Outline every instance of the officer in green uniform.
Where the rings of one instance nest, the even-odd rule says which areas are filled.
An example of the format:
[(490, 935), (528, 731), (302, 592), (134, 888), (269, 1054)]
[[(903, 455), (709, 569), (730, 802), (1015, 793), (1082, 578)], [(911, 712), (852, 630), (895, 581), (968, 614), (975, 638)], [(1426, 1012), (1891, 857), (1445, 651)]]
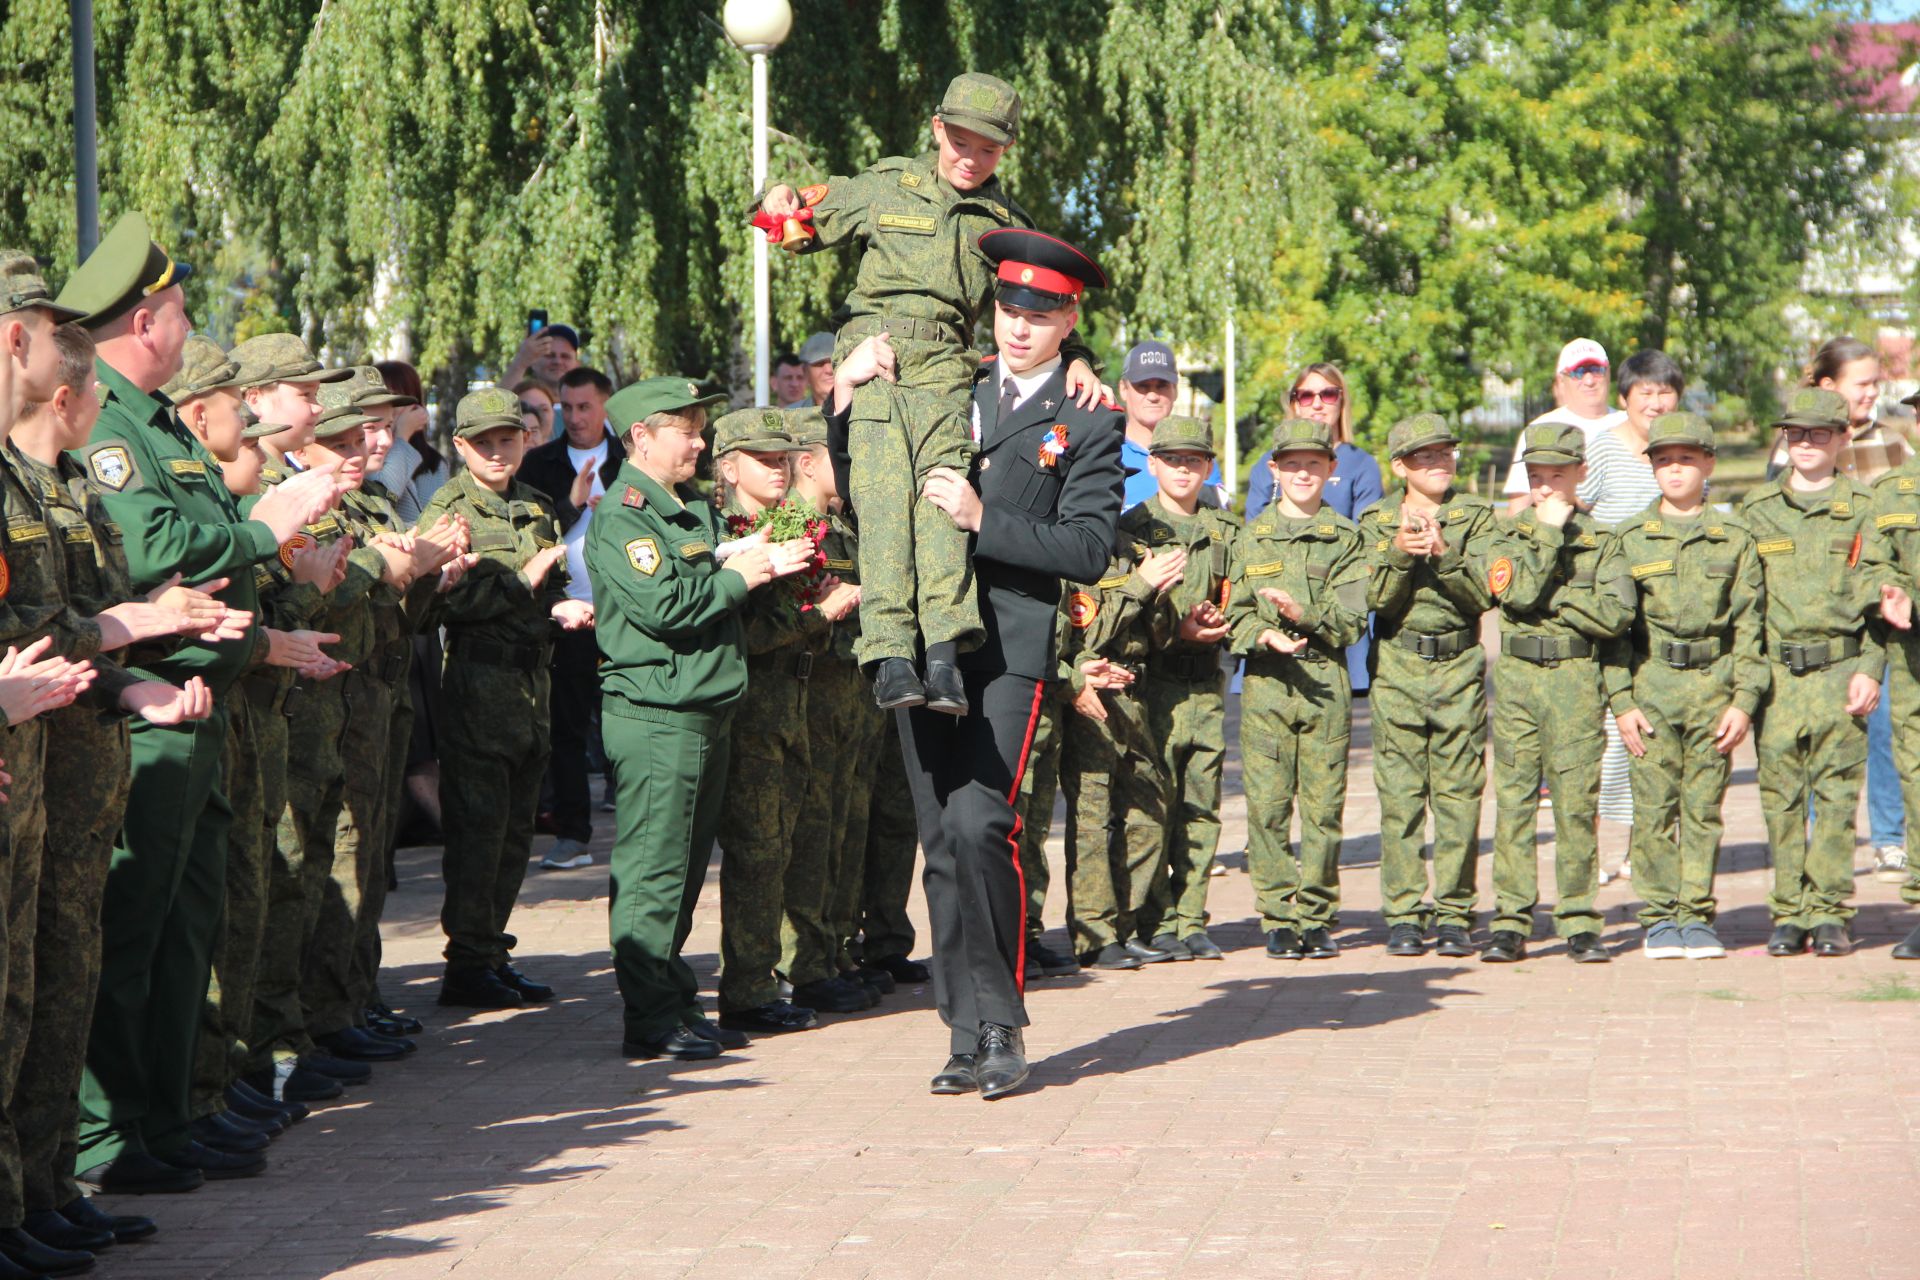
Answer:
[[(1439, 955), (1460, 957), (1473, 955), (1480, 812), (1487, 777), (1485, 661), (1479, 638), (1480, 618), (1493, 603), (1481, 567), (1498, 522), (1490, 503), (1454, 488), (1458, 439), (1444, 417), (1423, 413), (1393, 426), (1388, 436), (1390, 464), (1404, 486), (1360, 520), (1370, 559), (1369, 600), (1378, 632), (1371, 689), (1374, 773), (1380, 808), (1381, 888), (1390, 955), (1424, 955), (1428, 928), (1433, 927)], [(1429, 808), (1434, 822), (1431, 901), (1421, 853)]]
[[(1248, 859), (1270, 958), (1329, 958), (1339, 953), (1330, 931), (1339, 906), (1338, 865), (1350, 727), (1350, 690), (1343, 651), (1366, 629), (1366, 564), (1358, 531), (1349, 521), (1324, 507), (1320, 496), (1333, 465), (1334, 447), (1327, 425), (1303, 419), (1286, 419), (1275, 429), (1271, 466), (1275, 481), (1275, 502), (1242, 531), (1234, 547), (1227, 614), (1233, 652), (1246, 656), (1242, 698), (1241, 755), (1250, 818)], [(1302, 831), (1297, 857), (1288, 841), (1296, 803)]]
[[(1888, 687), (1892, 725), (1892, 750), (1902, 784), (1908, 830), (1920, 831), (1920, 641), (1912, 629), (1888, 631), (1890, 677)], [(1914, 457), (1878, 480), (1874, 489), (1875, 523), (1892, 564), (1911, 582), (1920, 572), (1920, 457)], [(1908, 876), (1900, 891), (1903, 902), (1920, 905), (1920, 860), (1910, 860)], [(1920, 960), (1920, 926), (1916, 926), (1892, 951), (1893, 959)], [(1920, 412), (1920, 392), (1902, 401)]]
[(1711, 927), (1717, 910), (1712, 888), (1722, 830), (1721, 805), (1730, 776), (1732, 750), (1745, 738), (1770, 679), (1761, 632), (1763, 581), (1753, 536), (1740, 524), (1706, 511), (1706, 483), (1713, 469), (1715, 447), (1710, 425), (1693, 413), (1663, 414), (1650, 425), (1646, 452), (1663, 495), (1640, 515), (1619, 525), (1598, 573), (1604, 582), (1629, 574), (1636, 584), (1637, 603), (1625, 653), (1602, 669), (1612, 710), (1629, 753), (1635, 817), (1631, 855), (1648, 958), (1719, 958), (1726, 951)]
[(728, 774), (731, 719), (748, 681), (740, 615), (752, 589), (805, 567), (809, 559), (778, 546), (746, 546), (734, 551), (723, 567), (717, 553), (723, 540), (717, 512), (686, 491), (705, 443), (706, 410), (725, 397), (703, 395), (692, 381), (668, 377), (634, 382), (610, 398), (606, 412), (626, 438), (626, 458), (591, 522), (584, 552), (598, 609), (597, 636), (602, 651), (603, 733), (617, 792), (616, 838), (611, 857), (611, 945), (624, 1007), (623, 1053), (632, 1056), (704, 1059), (748, 1042), (745, 1034), (717, 1028), (701, 1011), (695, 974), (681, 956), (708, 866)]

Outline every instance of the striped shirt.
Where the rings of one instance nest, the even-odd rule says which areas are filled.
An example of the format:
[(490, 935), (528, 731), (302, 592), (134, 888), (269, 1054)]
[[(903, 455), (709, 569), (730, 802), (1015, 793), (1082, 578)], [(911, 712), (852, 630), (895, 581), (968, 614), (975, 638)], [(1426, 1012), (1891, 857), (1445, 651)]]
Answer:
[(1581, 503), (1587, 506), (1595, 519), (1609, 525), (1620, 523), (1643, 511), (1661, 495), (1650, 464), (1644, 453), (1637, 453), (1611, 429), (1588, 434), (1586, 452), (1587, 477), (1577, 490)]

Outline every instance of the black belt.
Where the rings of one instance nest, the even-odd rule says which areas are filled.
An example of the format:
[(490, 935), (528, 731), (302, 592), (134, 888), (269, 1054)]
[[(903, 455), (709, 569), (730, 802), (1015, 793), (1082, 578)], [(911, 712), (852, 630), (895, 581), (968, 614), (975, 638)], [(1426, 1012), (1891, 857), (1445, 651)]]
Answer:
[(1148, 673), (1160, 679), (1189, 683), (1210, 683), (1218, 680), (1223, 674), (1219, 652), (1214, 649), (1196, 651), (1156, 653), (1150, 656), (1146, 664)]
[(1692, 670), (1709, 668), (1729, 648), (1726, 636), (1716, 636), (1691, 641), (1671, 640), (1650, 641), (1649, 656), (1656, 658), (1675, 670)]
[(1861, 651), (1861, 641), (1856, 635), (1841, 639), (1809, 644), (1782, 644), (1775, 656), (1776, 661), (1786, 665), (1792, 674), (1799, 675), (1822, 670), (1847, 659), (1858, 656)]
[(544, 669), (548, 664), (551, 646), (546, 644), (509, 645), (479, 640), (468, 640), (456, 635), (449, 635), (447, 650), (450, 659), (457, 657), (463, 662), (512, 668), (528, 673)]
[(750, 672), (754, 670), (792, 675), (796, 680), (806, 681), (810, 678), (815, 656), (808, 651), (793, 655), (775, 652), (770, 654), (749, 656), (748, 663)]
[(1502, 654), (1544, 666), (1550, 666), (1560, 661), (1591, 656), (1595, 652), (1593, 642), (1581, 637), (1517, 634), (1502, 636), (1501, 647)]
[(1432, 634), (1420, 633), (1402, 629), (1389, 638), (1389, 642), (1428, 661), (1444, 660), (1458, 655), (1477, 644), (1477, 633), (1471, 628), (1462, 628), (1458, 630)]
[(893, 315), (857, 317), (849, 321), (838, 330), (838, 337), (859, 339), (884, 331), (896, 339), (941, 343), (962, 343), (962, 337), (956, 326), (947, 322)]
[(1279, 671), (1286, 663), (1323, 664), (1334, 662), (1336, 658), (1319, 650), (1311, 640), (1308, 647), (1295, 654), (1283, 655), (1262, 646), (1246, 657), (1248, 671), (1263, 670)]

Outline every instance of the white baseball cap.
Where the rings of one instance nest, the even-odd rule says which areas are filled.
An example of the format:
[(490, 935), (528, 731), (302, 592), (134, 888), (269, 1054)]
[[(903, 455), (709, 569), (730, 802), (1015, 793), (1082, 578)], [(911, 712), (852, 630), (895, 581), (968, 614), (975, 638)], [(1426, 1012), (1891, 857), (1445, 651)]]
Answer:
[(1558, 373), (1565, 374), (1581, 365), (1595, 362), (1610, 368), (1610, 362), (1604, 347), (1596, 341), (1588, 338), (1577, 338), (1567, 343), (1560, 352), (1556, 367)]

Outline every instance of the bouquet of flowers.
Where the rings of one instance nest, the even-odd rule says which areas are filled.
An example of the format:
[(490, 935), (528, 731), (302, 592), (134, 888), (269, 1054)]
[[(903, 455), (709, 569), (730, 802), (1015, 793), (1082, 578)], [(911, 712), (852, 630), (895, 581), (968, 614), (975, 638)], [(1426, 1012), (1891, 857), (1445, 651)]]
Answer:
[(812, 610), (824, 584), (827, 558), (822, 544), (831, 527), (829, 520), (809, 503), (801, 499), (788, 499), (753, 516), (734, 514), (726, 517), (730, 538), (739, 539), (764, 530), (769, 545), (804, 538), (811, 539), (815, 545), (814, 555), (807, 568), (773, 584), (782, 591), (783, 606), (791, 618)]

